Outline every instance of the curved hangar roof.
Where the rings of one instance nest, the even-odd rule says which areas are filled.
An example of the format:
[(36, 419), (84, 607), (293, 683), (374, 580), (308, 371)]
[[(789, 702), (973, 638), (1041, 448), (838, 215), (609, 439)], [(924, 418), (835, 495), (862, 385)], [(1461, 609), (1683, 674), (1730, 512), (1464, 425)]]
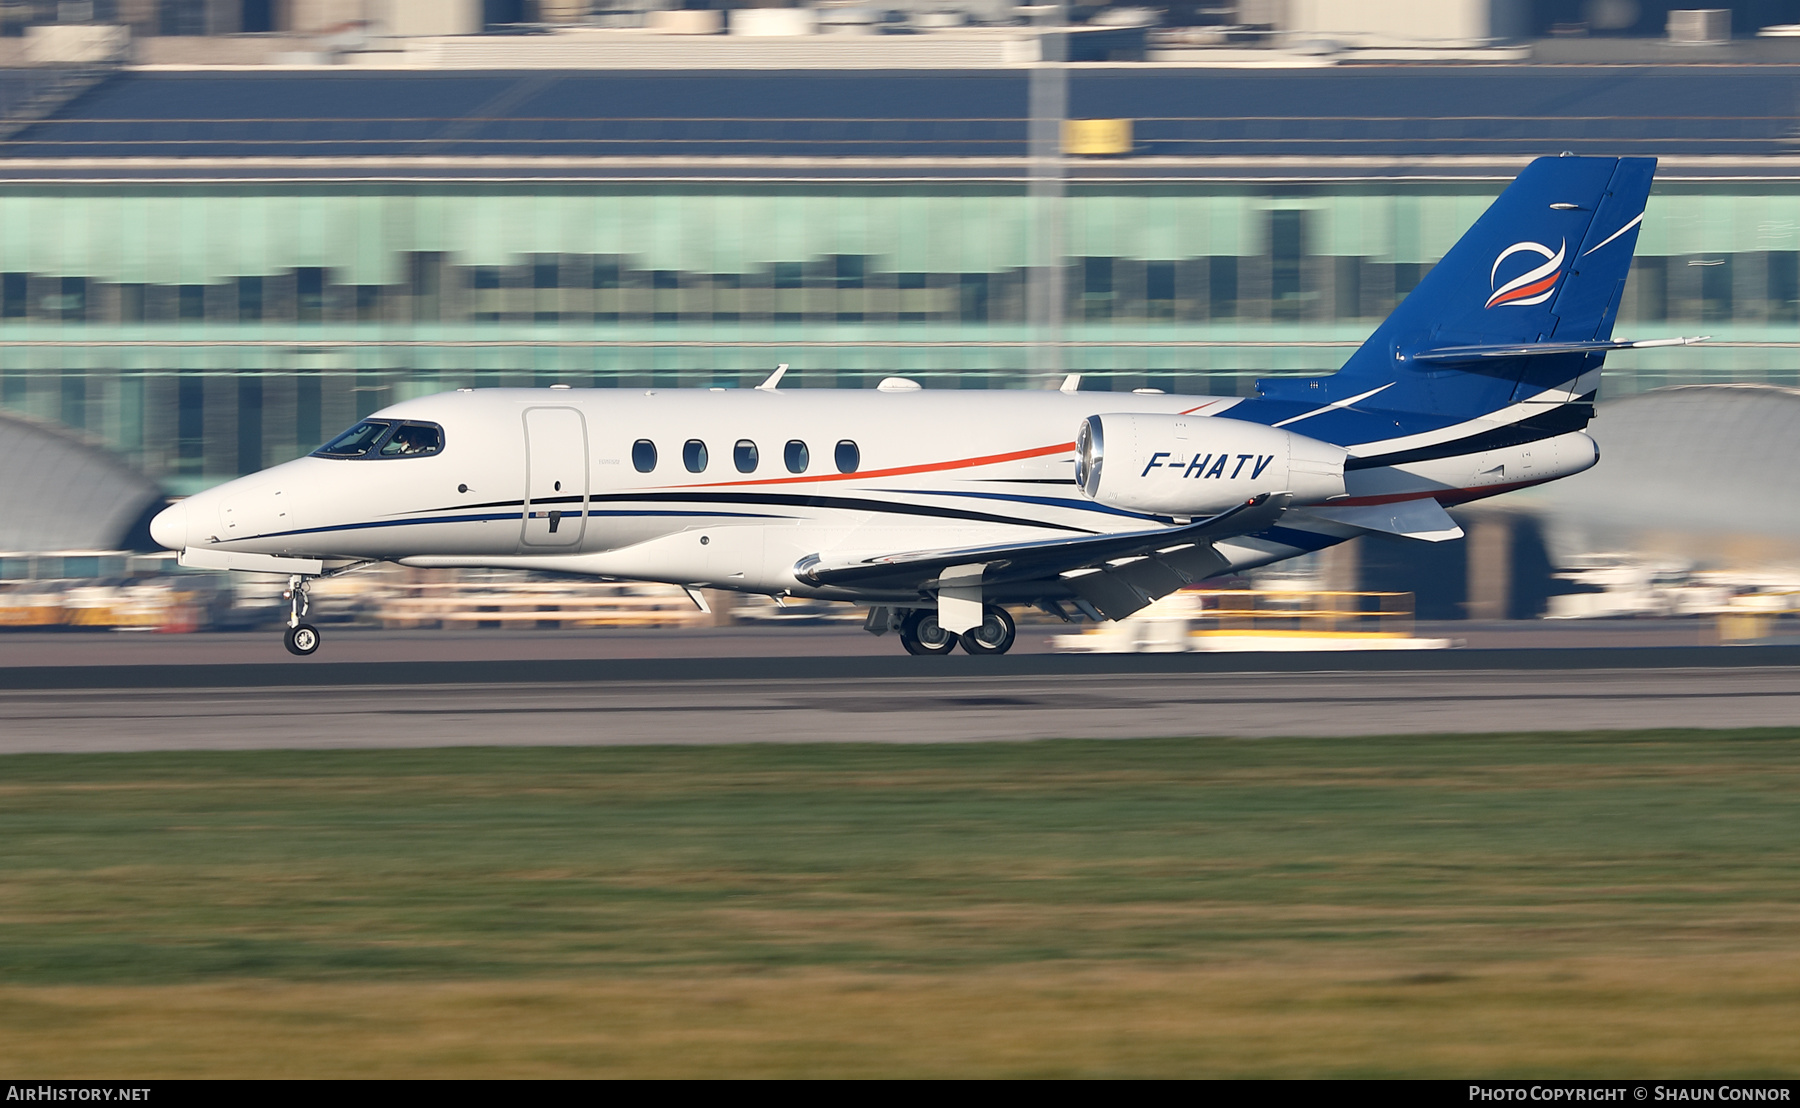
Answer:
[(1528, 493), (1517, 502), (1541, 508), (1554, 520), (1558, 545), (1571, 553), (1628, 550), (1672, 554), (1707, 566), (1790, 561), (1800, 556), (1800, 389), (1754, 384), (1668, 387), (1601, 405), (1588, 431), (1600, 445), (1600, 463), (1591, 470)]
[(147, 536), (147, 518), (166, 501), (156, 484), (114, 456), (61, 429), (11, 415), (0, 416), (0, 551), (21, 552), (84, 550), (154, 549)]

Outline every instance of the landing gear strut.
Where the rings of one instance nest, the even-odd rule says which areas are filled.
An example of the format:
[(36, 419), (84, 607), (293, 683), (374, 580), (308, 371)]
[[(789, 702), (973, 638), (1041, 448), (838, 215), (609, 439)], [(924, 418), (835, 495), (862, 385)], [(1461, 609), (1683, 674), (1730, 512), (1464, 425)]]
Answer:
[(290, 601), (290, 612), (284, 637), (284, 644), (290, 653), (301, 656), (311, 655), (318, 649), (321, 639), (318, 629), (301, 621), (309, 609), (308, 577), (297, 574), (291, 576), (288, 588), (283, 597)]
[(939, 624), (935, 611), (928, 609), (914, 609), (902, 622), (899, 629), (902, 644), (910, 655), (938, 655), (950, 653), (959, 642), (958, 636), (944, 630)]
[(1016, 641), (1016, 629), (1013, 619), (1003, 607), (989, 604), (984, 607), (982, 624), (960, 635), (960, 641), (965, 651), (972, 655), (998, 655), (1006, 653)]

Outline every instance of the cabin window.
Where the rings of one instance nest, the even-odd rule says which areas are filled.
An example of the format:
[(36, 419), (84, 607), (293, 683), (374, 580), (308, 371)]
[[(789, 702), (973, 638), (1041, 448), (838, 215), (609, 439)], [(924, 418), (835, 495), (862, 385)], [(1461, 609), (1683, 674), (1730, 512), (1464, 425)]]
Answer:
[(314, 452), (314, 456), (333, 458), (351, 458), (362, 457), (371, 450), (392, 425), (388, 421), (366, 420), (339, 435)]
[(683, 448), (683, 460), (685, 468), (691, 473), (701, 473), (707, 468), (708, 460), (708, 453), (706, 445), (701, 440), (693, 439), (686, 442)]
[(755, 472), (759, 463), (759, 452), (755, 442), (746, 439), (736, 441), (733, 452), (734, 465), (738, 472), (747, 474)]
[(631, 453), (634, 466), (639, 473), (649, 473), (655, 469), (657, 462), (657, 450), (655, 445), (650, 439), (640, 439), (633, 444)]
[(835, 450), (835, 460), (838, 471), (846, 474), (856, 472), (860, 464), (860, 451), (858, 445), (852, 440), (842, 440), (837, 443)]
[(784, 459), (787, 470), (792, 473), (798, 474), (803, 473), (807, 470), (809, 463), (809, 453), (807, 445), (801, 440), (790, 440), (785, 446)]
[(418, 457), (434, 455), (442, 451), (444, 444), (444, 434), (442, 428), (436, 424), (413, 422), (405, 422), (398, 425), (379, 448), (379, 457)]

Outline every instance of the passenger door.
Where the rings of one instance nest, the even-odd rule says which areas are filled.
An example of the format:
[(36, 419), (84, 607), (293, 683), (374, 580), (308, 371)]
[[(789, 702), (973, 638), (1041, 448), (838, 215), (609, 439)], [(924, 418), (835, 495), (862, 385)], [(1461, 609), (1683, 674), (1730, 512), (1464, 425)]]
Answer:
[(585, 527), (588, 483), (586, 421), (579, 409), (562, 407), (537, 407), (524, 411), (526, 450), (526, 489), (523, 507), (523, 545), (542, 548), (578, 547)]

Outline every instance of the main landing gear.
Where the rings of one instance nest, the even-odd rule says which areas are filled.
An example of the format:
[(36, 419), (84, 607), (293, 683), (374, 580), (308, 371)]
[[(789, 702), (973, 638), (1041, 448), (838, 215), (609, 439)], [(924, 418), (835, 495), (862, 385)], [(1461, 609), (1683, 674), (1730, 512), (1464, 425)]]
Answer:
[(309, 608), (308, 578), (303, 575), (291, 575), (288, 589), (283, 596), (290, 601), (290, 612), (284, 637), (284, 644), (290, 653), (301, 656), (311, 655), (318, 649), (321, 639), (319, 631), (311, 625), (301, 622)]
[(904, 619), (899, 628), (901, 642), (908, 653), (915, 655), (940, 655), (950, 653), (960, 644), (967, 653), (975, 655), (997, 655), (1006, 653), (1016, 641), (1016, 628), (1013, 620), (1003, 607), (986, 604), (980, 625), (960, 635), (949, 632), (940, 626), (936, 612), (931, 609), (915, 609)]

